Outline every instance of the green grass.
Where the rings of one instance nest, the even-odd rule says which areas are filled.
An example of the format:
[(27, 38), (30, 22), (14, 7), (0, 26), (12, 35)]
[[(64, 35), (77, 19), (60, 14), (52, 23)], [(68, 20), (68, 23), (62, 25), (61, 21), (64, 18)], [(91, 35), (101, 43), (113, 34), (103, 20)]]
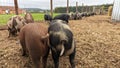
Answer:
[[(3, 14), (5, 15), (0, 15), (0, 25), (5, 25), (11, 16), (14, 16), (14, 14), (8, 14), (10, 15)], [(35, 21), (45, 20), (44, 19), (44, 13), (32, 13), (32, 15)], [(58, 14), (58, 13), (54, 13), (53, 16), (59, 15)], [(24, 16), (24, 14), (23, 14), (20, 16)]]
[(0, 15), (0, 25), (6, 24), (7, 20), (8, 21), (11, 16), (13, 16), (13, 14), (9, 15)]

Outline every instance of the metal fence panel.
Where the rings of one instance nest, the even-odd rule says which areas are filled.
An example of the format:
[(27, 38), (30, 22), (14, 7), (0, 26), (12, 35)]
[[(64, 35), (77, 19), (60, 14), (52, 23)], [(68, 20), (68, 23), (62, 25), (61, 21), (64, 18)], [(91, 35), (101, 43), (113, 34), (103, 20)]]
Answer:
[(113, 21), (120, 21), (120, 0), (114, 0), (113, 10), (112, 15), (112, 17), (111, 17)]

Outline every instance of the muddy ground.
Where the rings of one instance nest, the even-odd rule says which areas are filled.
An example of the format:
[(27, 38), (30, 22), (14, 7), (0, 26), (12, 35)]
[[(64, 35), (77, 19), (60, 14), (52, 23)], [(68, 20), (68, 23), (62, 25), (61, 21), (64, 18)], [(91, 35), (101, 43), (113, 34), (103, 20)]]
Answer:
[[(106, 16), (102, 15), (104, 16), (97, 15), (99, 16), (93, 16), (85, 18), (81, 19), (83, 20), (70, 21), (70, 23), (69, 24), (74, 34), (74, 35), (76, 42), (76, 48), (77, 48), (75, 60), (76, 68), (120, 68), (120, 23), (113, 23), (110, 21), (110, 17)], [(21, 48), (20, 44), (17, 44), (18, 38), (19, 37), (8, 38), (8, 31), (6, 30), (1, 30), (0, 33), (0, 68), (33, 68), (33, 64), (32, 63), (28, 57), (25, 57), (21, 56)], [(61, 57), (60, 60), (60, 68), (70, 68), (70, 66), (69, 62), (68, 57)], [(50, 54), (48, 59), (47, 68), (53, 68), (53, 62)]]

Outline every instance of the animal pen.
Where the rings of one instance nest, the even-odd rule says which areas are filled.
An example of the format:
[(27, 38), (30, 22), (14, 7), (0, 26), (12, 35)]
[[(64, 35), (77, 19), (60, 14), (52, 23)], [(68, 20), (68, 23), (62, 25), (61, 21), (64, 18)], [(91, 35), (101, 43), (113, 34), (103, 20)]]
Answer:
[[(105, 14), (100, 14), (102, 9), (103, 8), (107, 11), (108, 8), (100, 7), (90, 7), (87, 5), (78, 2), (78, 6), (77, 10), (83, 10), (79, 12), (97, 12), (97, 14), (92, 16), (86, 17), (82, 17), (82, 19), (78, 20), (69, 20), (69, 23), (67, 24), (70, 28), (73, 33), (76, 45), (76, 49), (75, 64), (76, 68), (120, 68), (120, 23), (115, 23), (111, 22), (111, 18), (110, 16), (107, 15), (107, 13)], [(7, 29), (4, 30), (0, 30), (0, 68), (33, 68), (34, 66), (30, 58), (22, 56), (22, 50), (19, 41), (19, 36), (7, 38), (9, 33)], [(13, 0), (11, 3), (11, 0), (7, 0), (7, 2), (4, 0), (0, 0), (0, 1), (2, 4), (0, 6), (0, 24), (1, 22), (1, 20), (4, 20), (5, 24), (1, 24), (0, 25), (0, 29), (3, 28), (7, 28), (6, 23), (8, 22), (9, 18), (15, 15), (14, 2)], [(28, 0), (26, 1), (28, 2), (32, 1), (32, 3), (27, 3), (21, 2), (26, 0), (18, 0), (18, 11), (20, 16), (24, 17), (24, 12), (30, 10), (28, 9), (22, 9), (25, 8), (29, 8), (29, 4), (35, 11), (35, 8), (40, 8), (37, 4), (42, 4), (41, 7), (44, 3), (43, 4), (39, 2), (40, 0), (37, 2), (35, 2), (32, 0)], [(45, 22), (43, 16), (46, 13), (44, 11), (40, 10), (41, 11), (36, 14), (36, 13), (32, 13), (34, 20), (35, 18), (35, 23), (40, 23), (46, 25), (48, 28), (49, 24)], [(59, 68), (70, 68), (71, 66), (69, 62), (69, 57), (67, 56), (62, 56), (64, 57), (60, 57), (59, 64)], [(118, 6), (120, 2), (119, 0), (115, 0), (115, 2), (117, 5), (117, 7), (116, 7), (115, 3), (114, 6), (112, 6), (117, 8), (114, 8), (113, 7), (113, 12), (112, 16), (116, 16), (112, 18), (115, 19), (116, 21), (116, 17), (118, 21), (119, 19), (119, 14), (118, 16), (119, 10), (119, 6)], [(50, 52), (48, 57), (47, 64), (47, 68), (54, 68), (54, 65), (52, 57)], [(61, 6), (60, 3), (64, 3), (63, 0), (54, 0), (53, 3), (53, 8), (54, 10), (54, 6), (60, 7), (64, 7), (65, 6)], [(74, 0), (69, 0), (69, 7), (74, 4), (75, 7), (76, 5), (76, 1), (75, 1), (72, 3), (70, 2)], [(50, 0), (47, 2), (46, 2), (50, 10)], [(71, 12), (71, 8), (69, 8), (69, 11), (66, 11), (67, 8), (64, 9), (65, 13), (67, 12)], [(6, 14), (5, 11), (6, 10), (10, 11), (10, 14)], [(84, 8), (79, 7), (79, 5), (83, 6)], [(67, 5), (67, 0), (66, 1), (66, 7)], [(76, 7), (74, 10), (75, 13), (76, 9)], [(45, 8), (44, 6), (41, 8)], [(42, 17), (40, 16), (42, 13)], [(55, 14), (54, 12), (53, 15)], [(88, 1), (90, 0), (86, 0)], [(99, 0), (95, 0), (97, 1)]]

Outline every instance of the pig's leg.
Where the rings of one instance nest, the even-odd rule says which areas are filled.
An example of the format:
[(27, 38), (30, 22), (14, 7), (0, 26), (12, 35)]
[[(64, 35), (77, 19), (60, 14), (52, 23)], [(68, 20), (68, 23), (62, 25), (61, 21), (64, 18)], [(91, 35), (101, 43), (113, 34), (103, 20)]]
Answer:
[(22, 56), (27, 56), (27, 52), (26, 45), (24, 40), (20, 40), (20, 41), (22, 48)]
[(35, 52), (30, 52), (30, 55), (35, 68), (41, 68), (40, 61), (40, 56), (41, 58), (40, 54), (36, 54)]
[(42, 58), (43, 68), (46, 68), (47, 64), (47, 60), (49, 53), (50, 48), (49, 50), (48, 48), (47, 54)]
[(74, 48), (74, 52), (70, 55), (69, 56), (69, 60), (72, 68), (75, 68), (75, 61), (74, 63), (75, 55), (76, 52)]
[(54, 67), (57, 68), (59, 67), (59, 54), (55, 53), (57, 52), (52, 51), (52, 57), (54, 61)]

